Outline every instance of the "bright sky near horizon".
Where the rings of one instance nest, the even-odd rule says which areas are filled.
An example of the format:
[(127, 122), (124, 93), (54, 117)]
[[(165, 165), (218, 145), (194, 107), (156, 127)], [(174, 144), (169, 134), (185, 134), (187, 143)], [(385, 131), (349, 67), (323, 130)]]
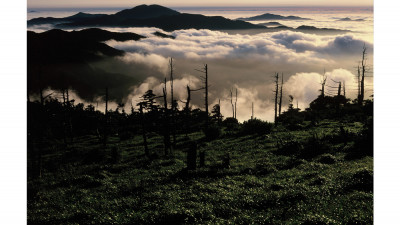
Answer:
[(175, 0), (155, 0), (151, 1), (141, 0), (112, 0), (114, 1), (106, 0), (58, 0), (54, 1), (44, 0), (28, 0), (27, 2), (28, 8), (42, 7), (46, 8), (49, 7), (90, 7), (96, 8), (107, 7), (132, 7), (141, 4), (157, 4), (169, 7), (185, 6), (189, 7), (191, 6), (216, 7), (221, 6), (225, 7), (246, 6), (250, 7), (255, 6), (271, 7), (278, 6), (287, 6), (291, 7), (302, 6), (308, 7), (313, 6), (317, 7), (324, 6), (373, 6), (373, 0), (338, 0), (334, 1), (326, 0), (267, 0), (269, 1), (261, 0), (249, 0), (245, 1), (241, 0), (207, 0), (197, 1)]

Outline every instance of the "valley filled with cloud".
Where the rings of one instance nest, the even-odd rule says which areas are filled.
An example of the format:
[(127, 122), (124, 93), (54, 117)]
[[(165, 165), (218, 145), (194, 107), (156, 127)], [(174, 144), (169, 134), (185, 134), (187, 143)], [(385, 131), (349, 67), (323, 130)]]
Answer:
[[(200, 69), (206, 63), (209, 67), (210, 99), (210, 108), (220, 100), (223, 114), (226, 118), (231, 115), (230, 96), (230, 90), (238, 88), (238, 107), (237, 118), (242, 121), (250, 117), (252, 101), (255, 107), (255, 116), (262, 119), (272, 120), (273, 114), (273, 75), (278, 72), (284, 76), (283, 110), (288, 106), (288, 96), (292, 95), (300, 108), (304, 109), (319, 93), (321, 77), (325, 70), (328, 77), (327, 86), (338, 86), (331, 80), (346, 82), (346, 97), (355, 98), (357, 91), (357, 83), (356, 78), (358, 61), (360, 61), (363, 45), (367, 46), (368, 62), (372, 65), (373, 44), (353, 34), (339, 35), (318, 35), (287, 31), (249, 35), (231, 34), (221, 31), (199, 30), (180, 30), (168, 33), (156, 28), (109, 28), (110, 31), (138, 33), (147, 37), (138, 41), (130, 41), (120, 42), (112, 40), (105, 42), (109, 46), (125, 51), (126, 55), (94, 63), (93, 66), (112, 72), (117, 72), (129, 75), (138, 79), (137, 85), (133, 86), (128, 96), (123, 96), (123, 100), (129, 105), (137, 103), (141, 95), (150, 88), (161, 95), (162, 91), (161, 83), (168, 74), (168, 60), (171, 56), (174, 60), (175, 84), (176, 97), (183, 101), (186, 97), (186, 84), (196, 89), (202, 85), (199, 78), (202, 74), (194, 69)], [(193, 107), (202, 107), (202, 93), (198, 92), (193, 97)], [(162, 32), (175, 37), (175, 39), (158, 37), (152, 33), (157, 31)], [(372, 88), (372, 79), (366, 79), (366, 85)]]

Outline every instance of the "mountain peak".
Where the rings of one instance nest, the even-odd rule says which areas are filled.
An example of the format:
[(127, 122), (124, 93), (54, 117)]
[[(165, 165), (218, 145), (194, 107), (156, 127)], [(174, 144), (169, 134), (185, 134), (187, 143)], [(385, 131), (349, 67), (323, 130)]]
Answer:
[(154, 5), (148, 5), (142, 4), (144, 5), (139, 5), (133, 8), (123, 10), (113, 15), (124, 19), (144, 19), (155, 18), (163, 16), (166, 16), (177, 15), (181, 13), (163, 6), (152, 4)]

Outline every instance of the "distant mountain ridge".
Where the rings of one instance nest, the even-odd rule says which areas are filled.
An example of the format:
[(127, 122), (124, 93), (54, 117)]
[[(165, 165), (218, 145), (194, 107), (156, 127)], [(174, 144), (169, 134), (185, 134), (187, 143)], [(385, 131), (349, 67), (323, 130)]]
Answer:
[(90, 27), (155, 27), (160, 28), (166, 31), (170, 31), (182, 29), (208, 29), (212, 30), (235, 29), (262, 29), (266, 27), (242, 21), (231, 20), (220, 16), (215, 16), (211, 17), (197, 14), (189, 14), (183, 13), (158, 5), (140, 5), (130, 9), (126, 9), (111, 15), (99, 14), (93, 14), (79, 13), (70, 17), (60, 18), (54, 18), (50, 17), (46, 18), (37, 18), (28, 21), (28, 26), (32, 25), (47, 24), (54, 24), (57, 28)]
[(360, 22), (361, 21), (365, 21), (365, 19), (352, 19), (348, 17), (344, 18), (343, 18), (336, 20), (339, 21), (355, 21)]
[(62, 18), (46, 17), (41, 17), (32, 19), (27, 22), (28, 26), (46, 24), (56, 24), (63, 23), (74, 22), (82, 20), (89, 19), (99, 18), (107, 15), (105, 14), (91, 14), (80, 12), (74, 15)]
[(181, 13), (177, 11), (158, 5), (140, 5), (133, 8), (123, 10), (111, 15), (101, 14), (94, 14), (80, 13), (64, 18), (39, 18), (28, 20), (28, 27), (32, 25), (48, 24), (52, 24), (57, 28), (61, 29), (70, 28), (111, 27), (154, 27), (159, 28), (165, 31), (171, 31), (185, 29), (201, 29), (218, 30), (233, 31), (266, 32), (272, 32), (284, 30), (290, 30), (304, 32), (320, 33), (323, 32), (338, 33), (349, 32), (345, 30), (341, 30), (325, 28), (318, 28), (310, 26), (302, 26), (295, 28), (285, 26), (276, 22), (272, 22), (265, 24), (254, 24), (242, 20), (308, 20), (310, 19), (293, 16), (282, 16), (268, 13), (254, 17), (244, 18), (240, 18), (237, 20), (233, 20), (220, 16), (207, 16), (196, 14)]
[(251, 17), (245, 17), (239, 18), (236, 20), (250, 21), (267, 20), (312, 20), (308, 18), (304, 18), (296, 16), (283, 16), (275, 14), (267, 13), (264, 14)]

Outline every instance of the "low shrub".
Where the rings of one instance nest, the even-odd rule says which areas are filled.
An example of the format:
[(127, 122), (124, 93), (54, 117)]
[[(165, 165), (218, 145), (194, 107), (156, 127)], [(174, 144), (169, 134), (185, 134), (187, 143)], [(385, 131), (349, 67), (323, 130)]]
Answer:
[(272, 123), (268, 123), (268, 122), (257, 119), (251, 119), (249, 120), (244, 122), (241, 128), (240, 133), (244, 135), (248, 135), (255, 134), (262, 135), (271, 133), (271, 132), (273, 125)]
[(310, 138), (304, 142), (300, 142), (296, 140), (292, 139), (284, 140), (280, 140), (277, 147), (278, 149), (276, 153), (279, 155), (292, 156), (294, 156), (301, 159), (310, 159), (322, 154), (330, 152), (331, 148), (330, 145), (325, 142), (324, 142), (314, 135), (312, 138)]
[(232, 117), (229, 117), (225, 119), (222, 123), (223, 126), (226, 127), (226, 130), (231, 131), (235, 131), (239, 129), (239, 125), (238, 120)]

